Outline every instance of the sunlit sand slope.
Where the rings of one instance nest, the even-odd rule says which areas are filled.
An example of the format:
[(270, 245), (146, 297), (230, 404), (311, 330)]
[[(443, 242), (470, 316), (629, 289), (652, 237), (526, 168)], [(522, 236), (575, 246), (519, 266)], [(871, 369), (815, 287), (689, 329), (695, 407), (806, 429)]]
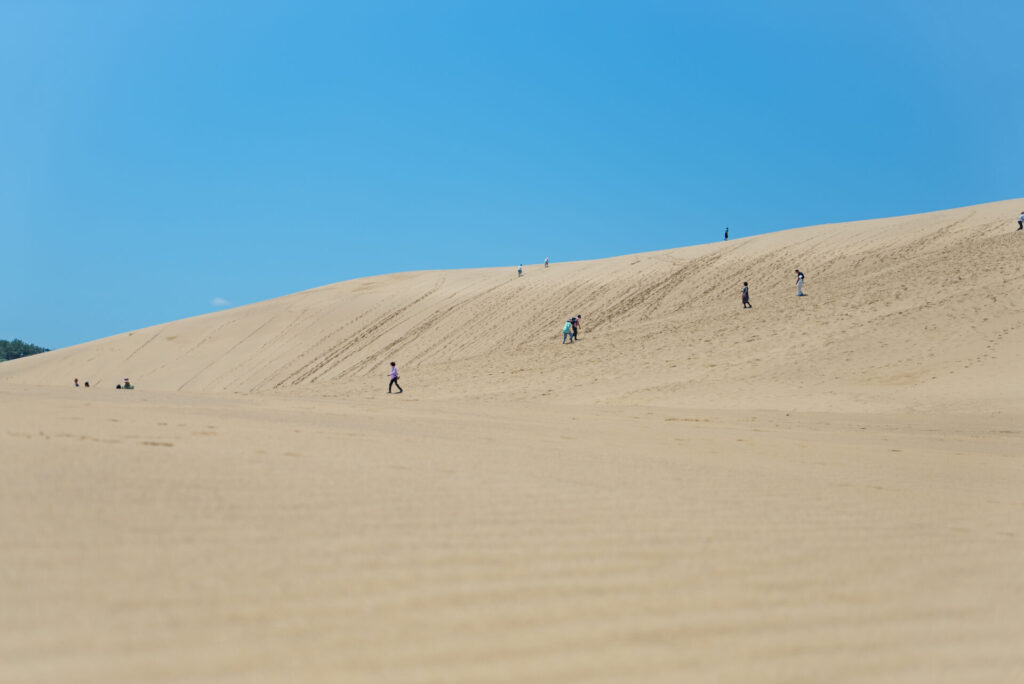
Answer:
[[(110, 387), (127, 375), (142, 389), (199, 392), (255, 392), (285, 389), (330, 396), (354, 396), (378, 391), (386, 362), (396, 359), (410, 387), (433, 396), (543, 396), (557, 393), (583, 401), (627, 400), (641, 392), (645, 401), (807, 407), (972, 405), (976, 400), (1020, 406), (1024, 336), (1024, 234), (1014, 232), (1013, 214), (1022, 201), (1009, 201), (914, 216), (794, 229), (735, 241), (592, 261), (527, 267), (521, 279), (510, 268), (404, 273), (348, 281), (244, 307), (147, 328), (2, 366), (0, 381), (67, 386), (73, 377), (89, 378), (95, 387)], [(560, 326), (575, 313), (583, 314), (583, 335), (575, 347), (561, 346)], [(795, 297), (794, 268), (806, 273), (806, 298)], [(738, 290), (749, 281), (754, 309), (741, 310)]]

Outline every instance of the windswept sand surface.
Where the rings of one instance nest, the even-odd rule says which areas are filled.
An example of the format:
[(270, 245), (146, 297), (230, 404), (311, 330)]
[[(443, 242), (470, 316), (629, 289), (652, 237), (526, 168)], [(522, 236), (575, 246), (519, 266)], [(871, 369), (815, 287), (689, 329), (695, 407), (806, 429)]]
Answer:
[[(425, 272), (360, 279), (0, 365), (0, 682), (268, 681), (337, 682), (1024, 681), (1024, 319), (1024, 238), (1010, 221), (1024, 201), (1013, 201), (908, 217), (793, 230), (726, 243), (541, 268)], [(581, 311), (585, 333), (577, 345), (559, 345), (561, 321)], [(386, 361), (398, 360), (407, 392), (386, 396)], [(797, 299), (791, 276), (797, 266), (807, 273), (806, 298)], [(741, 281), (750, 281), (754, 310), (739, 309)], [(127, 374), (140, 389), (128, 393), (110, 389)], [(73, 376), (93, 382), (92, 390), (69, 388)]]

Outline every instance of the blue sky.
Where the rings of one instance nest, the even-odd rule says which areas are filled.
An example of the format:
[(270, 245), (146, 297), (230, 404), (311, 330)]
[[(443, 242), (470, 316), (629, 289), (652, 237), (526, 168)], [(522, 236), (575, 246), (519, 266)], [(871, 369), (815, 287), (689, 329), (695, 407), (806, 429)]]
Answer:
[(3, 252), (0, 336), (58, 347), (355, 277), (388, 272), (596, 258), (718, 240), (726, 224), (735, 237), (812, 224), (911, 213), (1024, 196), (1024, 3), (1016, 2), (518, 2), (187, 2), (0, 0), (0, 242)]

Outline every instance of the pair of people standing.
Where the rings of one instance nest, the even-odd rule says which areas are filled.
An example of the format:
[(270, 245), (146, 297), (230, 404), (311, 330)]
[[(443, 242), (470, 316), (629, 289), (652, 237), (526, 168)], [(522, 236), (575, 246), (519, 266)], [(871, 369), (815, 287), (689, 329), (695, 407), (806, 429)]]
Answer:
[[(741, 299), (743, 308), (752, 308), (750, 301), (748, 282), (744, 282), (741, 294)], [(795, 270), (796, 276), (797, 296), (805, 296), (802, 291), (804, 279), (804, 274), (798, 269)]]
[(571, 343), (577, 339), (581, 325), (581, 314), (577, 314), (577, 315), (568, 319), (563, 327), (563, 344), (565, 344), (567, 339)]

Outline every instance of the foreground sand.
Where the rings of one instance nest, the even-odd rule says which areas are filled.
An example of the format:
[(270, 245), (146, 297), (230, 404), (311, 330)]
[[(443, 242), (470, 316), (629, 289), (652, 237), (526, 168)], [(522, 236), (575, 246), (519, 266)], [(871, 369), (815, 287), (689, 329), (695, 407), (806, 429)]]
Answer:
[(488, 402), (431, 404), (387, 396), (361, 403), (18, 389), (1, 389), (3, 476), (0, 480), (0, 680), (5, 682), (272, 681), (499, 682), (857, 681), (1015, 681), (1024, 676), (1024, 522), (1021, 424), (963, 416), (899, 416), (544, 406)]
[[(1024, 304), (1024, 240), (1008, 221), (1024, 203), (1005, 202), (910, 217), (794, 230), (722, 244), (529, 269), (521, 280), (508, 269), (399, 274), (351, 281), (0, 365), (0, 682), (617, 682), (1024, 681)], [(577, 345), (558, 344), (561, 320), (583, 311), (586, 333)], [(386, 362), (398, 359), (407, 393), (384, 395)], [(796, 265), (808, 272), (807, 298), (796, 299), (790, 274)], [(741, 280), (752, 282), (755, 310), (738, 308)], [(129, 393), (112, 389), (127, 374), (140, 388)], [(70, 388), (75, 376), (93, 382), (91, 390)]]

